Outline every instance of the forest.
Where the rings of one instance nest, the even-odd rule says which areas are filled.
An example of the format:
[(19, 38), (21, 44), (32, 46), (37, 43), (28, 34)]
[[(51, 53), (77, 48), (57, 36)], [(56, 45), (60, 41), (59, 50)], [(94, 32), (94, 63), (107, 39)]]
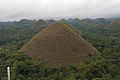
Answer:
[[(23, 44), (24, 45), (36, 34), (44, 28), (42, 28), (36, 29), (35, 25), (37, 21), (35, 20), (31, 20), (23, 19), (19, 21), (9, 22), (0, 22), (0, 80), (7, 80), (6, 66), (10, 66), (11, 68), (11, 80), (120, 80), (120, 30), (111, 30), (103, 28), (105, 26), (109, 25), (115, 19), (102, 19), (104, 18), (96, 19), (90, 19), (80, 20), (76, 18), (77, 19), (67, 19), (69, 20), (62, 19), (61, 21), (69, 23), (74, 28), (79, 32), (80, 32), (81, 36), (92, 45), (100, 52), (99, 57), (95, 58), (91, 57), (76, 65), (70, 65), (66, 67), (51, 67), (45, 66), (42, 62), (35, 60), (34, 60), (27, 56), (23, 53), (18, 50), (22, 48)], [(47, 24), (51, 24), (51, 21), (54, 22), (54, 20), (44, 20)], [(38, 25), (42, 25), (45, 23), (42, 23)]]

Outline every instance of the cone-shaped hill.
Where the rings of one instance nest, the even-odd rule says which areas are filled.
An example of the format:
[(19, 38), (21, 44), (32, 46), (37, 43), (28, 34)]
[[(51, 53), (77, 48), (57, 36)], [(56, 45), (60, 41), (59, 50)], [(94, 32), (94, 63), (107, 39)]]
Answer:
[(88, 55), (97, 56), (99, 52), (86, 41), (82, 38), (78, 32), (76, 31), (70, 26), (69, 25), (62, 22), (57, 22), (52, 25), (48, 27), (40, 32), (29, 41), (21, 50), (21, 51), (25, 53), (29, 56), (34, 59), (39, 59), (45, 63), (46, 65), (55, 66), (66, 65), (64, 66), (71, 64), (76, 64), (80, 62), (82, 60), (88, 57)]
[(105, 29), (112, 30), (120, 30), (120, 21), (111, 21), (113, 22), (106, 27), (105, 28)]
[(81, 27), (88, 28), (96, 28), (97, 24), (95, 22), (88, 18), (80, 20), (80, 23), (79, 23)]

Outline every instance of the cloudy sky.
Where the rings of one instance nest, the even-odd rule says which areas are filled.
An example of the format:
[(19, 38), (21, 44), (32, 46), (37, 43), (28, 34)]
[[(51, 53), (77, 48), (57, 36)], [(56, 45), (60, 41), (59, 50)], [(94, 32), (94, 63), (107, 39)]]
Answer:
[(120, 0), (0, 0), (0, 21), (13, 20), (19, 20), (23, 18), (32, 19), (41, 19), (39, 18), (46, 19), (55, 19), (68, 18), (72, 17), (71, 18), (79, 17), (77, 18), (94, 18), (103, 17), (107, 18), (112, 17), (120, 17)]

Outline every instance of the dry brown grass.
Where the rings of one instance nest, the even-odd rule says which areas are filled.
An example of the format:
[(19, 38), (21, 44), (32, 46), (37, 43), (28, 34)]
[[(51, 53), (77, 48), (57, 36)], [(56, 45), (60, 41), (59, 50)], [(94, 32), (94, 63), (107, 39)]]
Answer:
[(99, 52), (86, 41), (81, 37), (79, 33), (78, 33), (74, 30), (67, 24), (60, 22), (56, 22), (56, 23), (48, 27), (40, 32), (35, 36), (24, 46), (22, 46), (24, 47), (20, 50), (24, 52), (29, 56), (34, 59), (39, 59), (45, 63), (47, 65), (54, 66), (67, 65), (72, 64), (76, 64), (80, 62), (82, 60), (88, 57), (88, 55), (97, 56), (97, 55)]
[(112, 30), (120, 30), (120, 21), (114, 21), (106, 27), (105, 28), (105, 29)]

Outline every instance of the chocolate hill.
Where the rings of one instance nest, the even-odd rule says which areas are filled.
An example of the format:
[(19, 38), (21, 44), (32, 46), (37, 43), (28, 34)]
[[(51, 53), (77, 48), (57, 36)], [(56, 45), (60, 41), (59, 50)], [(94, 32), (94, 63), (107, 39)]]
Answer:
[(105, 28), (105, 29), (112, 30), (120, 30), (120, 21), (111, 21), (113, 22), (106, 27)]
[(79, 23), (81, 27), (88, 28), (95, 28), (97, 24), (95, 22), (88, 18), (80, 20), (80, 23)]
[(40, 59), (41, 61), (47, 65), (54, 66), (67, 65), (72, 64), (76, 64), (88, 57), (89, 55), (94, 56), (94, 57), (98, 55), (99, 52), (93, 47), (85, 40), (81, 37), (79, 33), (76, 31), (70, 26), (69, 25), (62, 22), (57, 22), (52, 25), (48, 27), (40, 32), (29, 41), (21, 50), (21, 51), (25, 53), (29, 56), (34, 59)]

